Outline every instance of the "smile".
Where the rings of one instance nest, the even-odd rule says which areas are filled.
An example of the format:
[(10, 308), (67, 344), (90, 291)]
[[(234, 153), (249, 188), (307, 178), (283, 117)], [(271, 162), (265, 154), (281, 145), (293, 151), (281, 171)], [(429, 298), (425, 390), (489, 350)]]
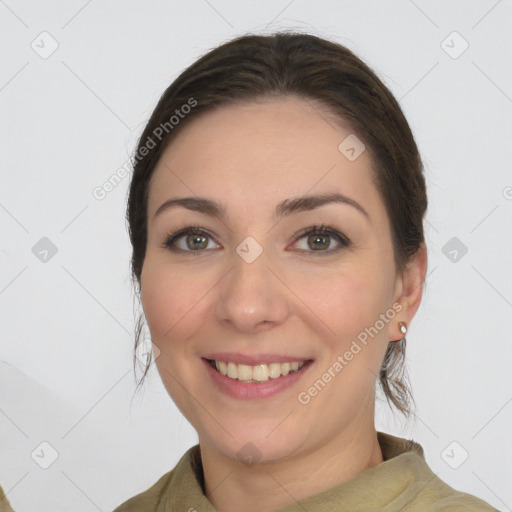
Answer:
[(231, 379), (247, 383), (260, 383), (269, 381), (271, 379), (276, 379), (298, 371), (305, 365), (305, 361), (299, 361), (264, 364), (264, 363), (252, 366), (243, 364), (238, 364), (228, 361), (208, 360), (209, 364), (219, 373)]

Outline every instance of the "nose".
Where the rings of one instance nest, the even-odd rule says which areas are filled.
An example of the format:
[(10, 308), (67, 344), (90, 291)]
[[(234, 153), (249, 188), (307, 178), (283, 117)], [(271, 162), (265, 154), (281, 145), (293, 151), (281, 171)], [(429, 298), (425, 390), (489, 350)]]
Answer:
[(289, 292), (282, 280), (277, 277), (278, 272), (272, 266), (268, 260), (265, 251), (256, 260), (249, 263), (236, 253), (232, 254), (233, 267), (226, 277), (222, 280), (217, 299), (215, 313), (219, 322), (247, 333), (254, 333), (263, 331), (283, 323), (290, 314)]

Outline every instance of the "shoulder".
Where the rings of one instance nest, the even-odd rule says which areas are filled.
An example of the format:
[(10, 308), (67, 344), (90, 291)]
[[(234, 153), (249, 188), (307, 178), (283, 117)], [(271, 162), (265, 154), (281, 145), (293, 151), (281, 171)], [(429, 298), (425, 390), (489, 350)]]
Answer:
[(0, 487), (0, 511), (5, 512), (14, 512), (11, 506), (9, 501), (6, 496), (1, 486)]
[(192, 488), (196, 493), (199, 492), (199, 484), (197, 480), (199, 476), (197, 473), (200, 456), (200, 452), (199, 445), (195, 445), (186, 451), (173, 469), (162, 476), (150, 487), (144, 491), (132, 497), (113, 510), (113, 512), (146, 512), (168, 509), (168, 500), (170, 499), (174, 502), (177, 498), (184, 490)]
[(168, 487), (172, 479), (175, 469), (173, 469), (162, 476), (150, 487), (146, 490), (132, 497), (117, 507), (113, 512), (139, 512), (152, 510), (156, 510), (165, 494)]
[(401, 512), (416, 512), (420, 511), (439, 512), (501, 512), (474, 495), (453, 488), (432, 471), (426, 461), (423, 447), (413, 440), (397, 437), (387, 433), (378, 432), (379, 441), (385, 461), (382, 466), (389, 474), (389, 485), (394, 486), (397, 479), (401, 480), (402, 489), (393, 502)]
[(471, 494), (453, 488), (444, 481), (425, 464), (426, 468), (422, 475), (414, 483), (417, 493), (411, 500), (403, 510), (403, 512), (415, 512), (419, 510), (427, 510), (430, 512), (500, 512), (500, 511), (481, 499)]
[(411, 502), (412, 508), (406, 509), (411, 511), (422, 510), (427, 510), (430, 512), (498, 512), (500, 511), (476, 496), (456, 490), (449, 486), (444, 482), (440, 480), (437, 484), (432, 485), (430, 489), (426, 486), (424, 491), (417, 499)]

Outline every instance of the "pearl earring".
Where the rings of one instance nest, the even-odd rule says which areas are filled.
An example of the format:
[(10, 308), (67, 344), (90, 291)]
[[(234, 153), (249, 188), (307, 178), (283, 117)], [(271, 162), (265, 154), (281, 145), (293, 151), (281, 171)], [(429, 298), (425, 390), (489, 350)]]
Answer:
[(406, 323), (401, 321), (400, 323), (399, 321), (399, 328), (402, 334), (406, 334), (407, 332), (407, 328)]

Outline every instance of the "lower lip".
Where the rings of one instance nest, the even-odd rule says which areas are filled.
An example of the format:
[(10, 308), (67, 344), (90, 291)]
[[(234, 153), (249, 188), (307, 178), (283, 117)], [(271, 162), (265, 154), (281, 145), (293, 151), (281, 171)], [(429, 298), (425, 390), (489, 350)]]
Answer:
[(203, 359), (211, 378), (221, 391), (234, 398), (241, 399), (259, 399), (272, 397), (294, 385), (303, 375), (311, 365), (311, 361), (307, 362), (301, 369), (275, 379), (269, 379), (268, 381), (259, 383), (249, 383), (229, 378), (216, 371), (207, 360)]

